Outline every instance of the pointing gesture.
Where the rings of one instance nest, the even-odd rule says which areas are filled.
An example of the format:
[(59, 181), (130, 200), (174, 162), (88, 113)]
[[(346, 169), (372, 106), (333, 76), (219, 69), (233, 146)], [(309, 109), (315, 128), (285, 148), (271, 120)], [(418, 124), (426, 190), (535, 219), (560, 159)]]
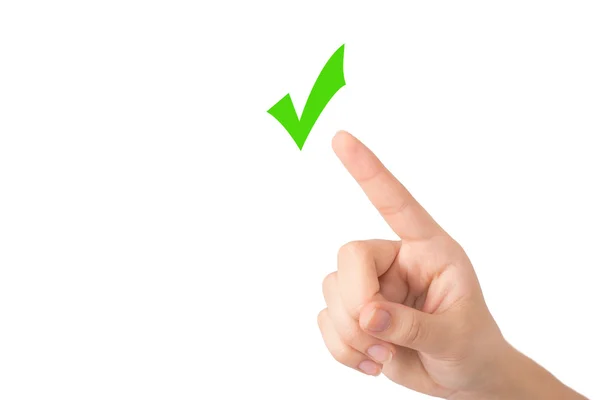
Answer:
[(346, 132), (340, 132), (333, 139), (333, 149), (343, 164), (384, 219), (399, 237), (398, 241), (370, 240), (347, 243), (339, 250), (337, 271), (328, 275), (323, 282), (323, 292), (327, 307), (319, 313), (318, 322), (326, 345), (336, 360), (343, 364), (369, 375), (383, 374), (396, 383), (431, 396), (456, 400), (467, 399), (583, 399), (532, 361), (511, 347), (503, 337), (486, 305), (472, 265), (464, 251), (435, 221), (408, 191), (361, 142)]
[(367, 196), (396, 234), (405, 240), (422, 240), (441, 235), (445, 233), (399, 181), (390, 173), (370, 150), (348, 133), (340, 132), (333, 141), (334, 150), (348, 171), (359, 184)]

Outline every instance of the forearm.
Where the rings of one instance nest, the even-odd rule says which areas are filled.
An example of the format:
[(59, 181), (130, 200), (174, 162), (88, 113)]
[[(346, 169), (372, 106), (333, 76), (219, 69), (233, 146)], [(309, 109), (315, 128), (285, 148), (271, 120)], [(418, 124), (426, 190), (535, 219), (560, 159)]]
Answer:
[(449, 400), (538, 400), (588, 400), (561, 382), (548, 371), (523, 354), (514, 349), (510, 348), (498, 363), (499, 368), (495, 375), (494, 380), (485, 390), (474, 393), (458, 393)]

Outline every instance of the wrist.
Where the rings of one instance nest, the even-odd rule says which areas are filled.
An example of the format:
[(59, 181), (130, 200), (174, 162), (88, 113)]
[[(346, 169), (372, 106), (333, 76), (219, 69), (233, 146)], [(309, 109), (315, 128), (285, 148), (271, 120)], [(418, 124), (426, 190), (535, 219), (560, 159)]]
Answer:
[(583, 396), (571, 389), (538, 364), (511, 346), (507, 342), (507, 348), (501, 352), (495, 365), (493, 373), (490, 374), (489, 381), (479, 390), (471, 392), (457, 393), (448, 400), (529, 400), (534, 399), (555, 400), (587, 400)]

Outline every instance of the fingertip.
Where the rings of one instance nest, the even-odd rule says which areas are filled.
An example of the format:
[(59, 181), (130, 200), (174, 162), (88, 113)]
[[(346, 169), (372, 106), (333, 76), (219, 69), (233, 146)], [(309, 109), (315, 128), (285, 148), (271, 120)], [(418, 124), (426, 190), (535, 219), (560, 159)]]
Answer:
[(358, 365), (358, 369), (362, 372), (368, 375), (373, 376), (379, 376), (381, 373), (381, 366), (374, 362), (370, 360), (364, 360)]
[(368, 331), (370, 330), (369, 326), (372, 319), (377, 310), (382, 308), (377, 302), (372, 302), (363, 306), (360, 311), (359, 316), (359, 325), (363, 330)]
[(343, 130), (339, 130), (334, 136), (332, 140), (332, 147), (335, 153), (339, 156), (345, 154), (355, 146), (359, 142), (356, 138), (348, 132)]

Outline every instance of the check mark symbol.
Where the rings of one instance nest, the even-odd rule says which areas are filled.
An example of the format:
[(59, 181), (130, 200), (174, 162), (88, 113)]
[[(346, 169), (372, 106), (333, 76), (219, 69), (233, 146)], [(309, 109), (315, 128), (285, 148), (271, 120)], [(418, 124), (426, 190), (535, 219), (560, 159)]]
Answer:
[(267, 111), (267, 112), (280, 122), (295, 142), (301, 151), (307, 138), (314, 125), (325, 107), (340, 88), (346, 85), (343, 69), (344, 45), (342, 45), (330, 58), (325, 65), (313, 86), (301, 115), (299, 119), (291, 99), (290, 94), (286, 95)]

